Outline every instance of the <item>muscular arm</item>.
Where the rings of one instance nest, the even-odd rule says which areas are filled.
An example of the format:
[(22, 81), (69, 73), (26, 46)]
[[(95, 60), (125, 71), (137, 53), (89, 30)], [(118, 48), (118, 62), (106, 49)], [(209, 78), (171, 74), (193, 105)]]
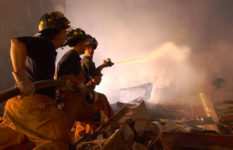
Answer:
[(10, 55), (12, 63), (13, 69), (13, 70), (12, 74), (16, 82), (17, 87), (18, 87), (21, 94), (21, 98), (24, 96), (28, 96), (33, 94), (35, 91), (35, 87), (34, 83), (31, 82), (28, 78), (26, 72), (24, 68), (25, 68), (25, 62), (27, 54), (27, 49), (25, 45), (17, 39), (12, 39), (11, 42)]
[(21, 70), (25, 67), (25, 62), (27, 54), (27, 52), (25, 44), (24, 44), (17, 39), (12, 39), (11, 41), (11, 45), (10, 52), (11, 60), (13, 68), (13, 71), (16, 73)]

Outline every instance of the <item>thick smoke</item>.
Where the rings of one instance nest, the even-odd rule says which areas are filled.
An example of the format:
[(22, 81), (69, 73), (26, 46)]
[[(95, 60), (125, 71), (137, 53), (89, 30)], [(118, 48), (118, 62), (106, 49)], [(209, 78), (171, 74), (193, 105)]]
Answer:
[[(96, 37), (99, 43), (98, 47), (95, 54), (95, 60), (96, 64), (100, 64), (103, 59), (110, 57), (114, 62), (147, 55), (156, 51), (163, 49), (169, 49), (161, 56), (150, 60), (132, 63), (116, 65), (103, 71), (104, 75), (101, 85), (97, 89), (106, 94), (111, 102), (118, 100), (118, 89), (134, 86), (148, 82), (154, 83), (151, 101), (156, 102), (172, 102), (199, 103), (198, 94), (204, 92), (214, 101), (230, 99), (233, 97), (231, 90), (232, 70), (232, 46), (233, 21), (232, 12), (233, 2), (229, 0), (175, 0), (171, 1), (151, 0), (122, 0), (118, 1), (110, 0), (102, 0), (98, 1), (90, 0), (83, 1), (67, 0), (65, 12), (72, 22), (73, 26), (82, 28), (88, 33)], [(215, 80), (221, 78), (224, 82), (216, 84)]]

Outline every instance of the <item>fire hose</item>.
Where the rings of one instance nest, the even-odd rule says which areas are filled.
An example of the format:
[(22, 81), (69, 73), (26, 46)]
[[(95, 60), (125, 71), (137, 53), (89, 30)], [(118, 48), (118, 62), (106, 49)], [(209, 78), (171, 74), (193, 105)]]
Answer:
[[(34, 82), (35, 83), (35, 87), (36, 91), (44, 88), (53, 87), (57, 87), (64, 86), (66, 82), (65, 80), (43, 80)], [(0, 92), (0, 103), (6, 101), (11, 98), (16, 96), (20, 94), (19, 88), (18, 87), (15, 87), (8, 89)]]

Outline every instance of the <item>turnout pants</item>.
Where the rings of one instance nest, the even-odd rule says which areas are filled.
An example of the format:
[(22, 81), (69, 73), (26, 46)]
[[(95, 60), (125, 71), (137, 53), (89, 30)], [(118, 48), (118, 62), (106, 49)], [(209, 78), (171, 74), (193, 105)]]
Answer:
[[(86, 106), (86, 112), (81, 113), (83, 114), (83, 118), (87, 118), (89, 117), (88, 115), (90, 114), (86, 113), (88, 110), (93, 109), (97, 110), (96, 112), (97, 114), (97, 111), (101, 111), (102, 112), (104, 116), (103, 117), (102, 115), (99, 121), (102, 122), (104, 121), (104, 118), (110, 118), (111, 117), (115, 114), (114, 113), (108, 101), (106, 96), (105, 95), (101, 93), (95, 92), (95, 100), (93, 104), (89, 104)], [(76, 122), (75, 138), (74, 141), (76, 141), (82, 136), (86, 134), (92, 134), (97, 127), (97, 126), (93, 124), (90, 121), (89, 123), (85, 122), (85, 120), (76, 120), (79, 122)], [(92, 120), (94, 120), (96, 116), (94, 116), (93, 115)], [(89, 121), (90, 118), (86, 120)]]
[(0, 150), (2, 150), (14, 146), (18, 145), (24, 142), (27, 138), (36, 144), (35, 150), (52, 150), (50, 149), (59, 150), (68, 150), (68, 145), (70, 142), (70, 134), (65, 114), (61, 111), (57, 109), (54, 100), (49, 97), (44, 95), (34, 94), (34, 95), (26, 97), (19, 99), (16, 97), (8, 100), (5, 106), (3, 121), (0, 125)]

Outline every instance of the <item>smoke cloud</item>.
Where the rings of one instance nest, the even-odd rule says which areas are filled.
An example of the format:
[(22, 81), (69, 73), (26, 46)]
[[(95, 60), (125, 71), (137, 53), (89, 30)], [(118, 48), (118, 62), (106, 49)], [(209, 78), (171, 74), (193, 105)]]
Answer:
[[(230, 0), (207, 0), (203, 1), (199, 0), (175, 0), (171, 1), (151, 0), (122, 0), (118, 1), (110, 0), (101, 0), (97, 1), (91, 0), (82, 1), (70, 0), (66, 0), (66, 6), (64, 12), (70, 19), (74, 27), (81, 27), (88, 33), (94, 36), (98, 40), (99, 44), (94, 56), (94, 60), (98, 66), (104, 59), (109, 57), (115, 62), (148, 55), (158, 51), (167, 51), (158, 57), (144, 61), (116, 65), (112, 67), (103, 70), (104, 75), (101, 84), (97, 88), (98, 91), (105, 93), (111, 102), (119, 101), (119, 89), (138, 85), (149, 82), (153, 82), (153, 87), (151, 101), (156, 103), (160, 102), (189, 103), (199, 103), (198, 96), (200, 92), (204, 92), (215, 102), (233, 98), (232, 87), (232, 57), (233, 13), (233, 2)], [(222, 83), (221, 88), (217, 88), (213, 81), (218, 78), (223, 78), (226, 82)], [(59, 52), (59, 58), (67, 49)]]

